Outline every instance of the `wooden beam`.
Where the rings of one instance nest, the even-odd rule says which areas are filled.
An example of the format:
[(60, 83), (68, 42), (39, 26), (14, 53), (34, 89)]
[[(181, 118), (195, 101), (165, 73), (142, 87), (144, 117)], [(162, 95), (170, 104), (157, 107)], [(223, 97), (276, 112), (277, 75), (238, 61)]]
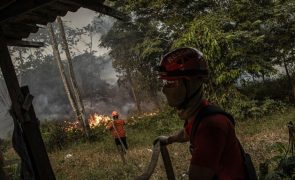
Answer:
[(55, 2), (49, 5), (49, 9), (52, 8), (50, 9), (55, 8), (57, 10), (63, 11), (68, 10), (66, 11), (76, 12), (80, 7), (80, 6), (69, 4), (64, 3), (62, 2), (58, 1), (56, 2)]
[(0, 11), (0, 23), (2, 23), (8, 20), (32, 11), (36, 9), (40, 8), (47, 5), (57, 0), (18, 0), (20, 1), (16, 1)]
[(114, 9), (103, 4), (103, 1), (93, 0), (60, 0), (61, 2), (70, 3), (68, 4), (73, 4), (99, 12), (103, 14), (108, 15), (117, 19), (124, 21), (129, 21), (130, 17), (121, 12), (118, 11)]
[(12, 30), (19, 31), (28, 31), (26, 32), (34, 33), (38, 32), (39, 28), (36, 24), (32, 24), (18, 23), (7, 23), (2, 25), (2, 28), (5, 33), (6, 29), (9, 31), (14, 31)]
[(1, 0), (0, 6), (0, 10), (3, 9), (16, 1), (17, 0)]
[(16, 40), (8, 39), (7, 41), (7, 45), (10, 46), (24, 47), (39, 48), (44, 46), (44, 42), (36, 42), (30, 41)]
[(45, 25), (47, 25), (48, 21), (40, 16), (39, 16), (35, 14), (30, 12), (23, 16), (21, 16), (14, 20), (8, 20), (7, 23), (20, 23), (31, 24), (35, 24), (37, 23), (35, 22), (39, 22), (37, 24)]
[(12, 105), (11, 106), (11, 111), (15, 117), (15, 119), (20, 127), (22, 131), (21, 130), (23, 140), (25, 143), (25, 147), (27, 151), (34, 171), (35, 179), (50, 180), (56, 180), (52, 169), (50, 163), (41, 134), (39, 128), (39, 122), (35, 114), (33, 106), (27, 107), (28, 110), (22, 109), (26, 98), (30, 95), (28, 87), (20, 88), (15, 71), (7, 46), (7, 42), (3, 35), (2, 29), (0, 26), (0, 65), (3, 76), (8, 90)]
[(37, 14), (43, 14), (43, 16), (46, 15), (49, 17), (53, 17), (54, 19), (55, 20), (57, 16), (65, 16), (67, 14), (68, 10), (67, 8), (63, 10), (59, 10), (58, 8), (47, 6), (46, 8), (42, 8), (37, 10), (32, 11)]

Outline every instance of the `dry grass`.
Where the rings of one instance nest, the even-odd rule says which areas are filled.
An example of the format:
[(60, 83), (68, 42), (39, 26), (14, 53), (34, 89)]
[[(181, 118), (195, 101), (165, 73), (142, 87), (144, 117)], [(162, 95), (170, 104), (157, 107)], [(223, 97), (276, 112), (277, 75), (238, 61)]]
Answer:
[[(100, 143), (88, 145), (87, 149), (79, 146), (50, 154), (50, 158), (53, 167), (58, 179), (121, 179), (132, 179), (136, 176), (141, 174), (145, 169), (152, 155), (152, 146), (142, 147), (136, 147), (129, 150), (127, 156), (127, 165), (124, 165), (121, 160), (119, 155), (115, 149), (108, 151), (104, 150)], [(175, 173), (177, 177), (187, 170), (189, 159), (190, 158), (187, 146), (176, 144), (169, 147), (170, 156), (174, 165)], [(151, 179), (166, 179), (164, 167), (161, 157), (158, 165)], [(70, 158), (68, 154), (72, 155)]]
[(258, 164), (267, 160), (275, 156), (284, 155), (285, 151), (283, 148), (287, 148), (288, 144), (288, 134), (287, 123), (294, 120), (295, 114), (294, 110), (295, 109), (291, 108), (283, 114), (277, 114), (267, 117), (265, 117), (257, 121), (253, 121), (239, 122), (236, 130), (240, 140), (244, 147), (246, 151), (250, 153), (254, 162), (255, 166), (258, 167)]
[[(114, 143), (111, 137), (105, 139), (101, 142), (76, 144), (66, 149), (49, 154), (52, 165), (57, 178), (62, 180), (73, 179), (81, 180), (109, 179), (132, 179), (143, 172), (150, 159), (152, 153), (151, 148), (152, 139), (154, 139), (155, 135), (161, 135), (154, 132), (153, 125), (143, 130), (131, 129), (128, 135), (128, 140), (130, 147), (127, 156), (127, 165), (123, 164), (117, 151)], [(286, 126), (287, 122), (294, 120), (295, 114), (293, 107), (283, 114), (279, 114), (264, 118), (259, 120), (242, 122), (238, 122), (236, 130), (241, 142), (244, 146), (246, 151), (251, 154), (256, 166), (267, 159), (277, 155), (282, 155), (282, 143), (286, 148), (288, 141), (288, 132)], [(189, 144), (174, 144), (168, 146), (177, 179), (180, 179), (182, 173), (187, 170), (189, 163), (190, 156), (188, 148)], [(160, 157), (158, 165), (151, 179), (166, 179), (164, 167)], [(17, 157), (11, 149), (4, 154), (7, 159), (14, 159)]]

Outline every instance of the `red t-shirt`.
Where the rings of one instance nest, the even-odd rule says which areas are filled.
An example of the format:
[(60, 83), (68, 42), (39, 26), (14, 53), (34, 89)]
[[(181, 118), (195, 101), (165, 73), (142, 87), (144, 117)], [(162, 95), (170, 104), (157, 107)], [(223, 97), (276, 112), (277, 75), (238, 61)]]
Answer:
[[(206, 117), (200, 123), (194, 138), (193, 144), (195, 148), (193, 149), (192, 153), (191, 164), (199, 166), (206, 167), (214, 171), (216, 175), (219, 180), (242, 180), (246, 179), (245, 168), (243, 163), (243, 159), (237, 138), (236, 138), (234, 126), (226, 116), (219, 114)], [(189, 135), (191, 134), (192, 125), (192, 121), (188, 122), (190, 123), (186, 123), (185, 128), (186, 133)], [(208, 105), (208, 101), (203, 103), (204, 106)]]

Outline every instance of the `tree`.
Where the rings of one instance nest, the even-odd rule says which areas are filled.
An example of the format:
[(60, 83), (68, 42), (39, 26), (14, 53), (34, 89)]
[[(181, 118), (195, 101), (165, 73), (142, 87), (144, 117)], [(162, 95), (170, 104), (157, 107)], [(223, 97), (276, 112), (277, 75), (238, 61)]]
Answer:
[[(158, 63), (161, 56), (169, 50), (183, 46), (189, 46), (197, 48), (201, 50), (209, 64), (210, 74), (209, 82), (206, 88), (211, 97), (220, 102), (223, 103), (232, 98), (232, 91), (239, 95), (238, 89), (235, 87), (236, 83), (247, 76), (253, 77), (252, 81), (261, 80), (266, 83), (266, 78), (277, 74), (276, 66), (285, 67), (288, 78), (291, 85), (290, 91), (295, 98), (295, 74), (293, 77), (294, 57), (294, 2), (291, 0), (264, 0), (260, 1), (254, 0), (241, 0), (217, 1), (213, 0), (191, 1), (183, 0), (175, 2), (171, 0), (148, 0), (130, 1), (110, 1), (108, 2), (122, 11), (129, 12), (132, 16), (132, 25), (123, 24), (118, 26), (113, 26), (110, 32), (118, 32), (111, 35), (108, 39), (127, 37), (131, 31), (139, 33), (142, 38), (131, 45), (127, 49), (138, 57), (138, 62), (133, 60), (133, 64), (144, 66), (144, 70), (152, 68)], [(144, 75), (145, 83), (149, 79), (147, 74), (154, 75), (152, 71), (144, 73), (138, 67), (133, 65), (136, 72)], [(118, 50), (122, 44), (116, 44), (108, 43), (113, 52)], [(131, 30), (127, 26), (134, 26)], [(153, 58), (158, 60), (152, 62)], [(141, 77), (137, 74), (136, 78)]]
[(64, 86), (64, 87), (70, 103), (77, 118), (83, 125), (83, 127), (87, 137), (89, 137), (89, 133), (82, 118), (74, 93), (70, 83), (68, 77), (66, 76), (65, 69), (61, 60), (60, 54), (59, 53), (57, 41), (55, 36), (54, 33), (52, 25), (49, 22), (48, 27), (48, 29), (49, 31), (52, 44), (52, 47), (55, 59), (56, 59), (60, 73)]
[(131, 31), (132, 27), (127, 25), (128, 26), (121, 26), (122, 24), (118, 22), (114, 26), (118, 27), (118, 29), (114, 29), (109, 31), (106, 35), (102, 37), (102, 41), (101, 46), (106, 47), (112, 47), (112, 50), (110, 52), (110, 56), (114, 59), (113, 61), (113, 65), (114, 67), (119, 73), (124, 74), (130, 86), (133, 95), (134, 101), (137, 106), (137, 110), (141, 113), (140, 103), (141, 99), (138, 98), (138, 93), (136, 86), (135, 88), (135, 83), (133, 83), (133, 78), (136, 77), (136, 61), (138, 60), (136, 56), (130, 50), (130, 49), (136, 42), (140, 38), (140, 34), (138, 32), (132, 31), (130, 32), (126, 31), (125, 27), (127, 27), (129, 31), (130, 29)]
[(65, 33), (64, 28), (62, 21), (60, 17), (57, 17), (57, 19), (59, 26), (62, 39), (62, 43), (64, 50), (65, 51), (68, 65), (69, 73), (69, 77), (71, 85), (70, 86), (73, 90), (74, 98), (76, 105), (77, 103), (78, 108), (78, 112), (81, 119), (83, 123), (84, 130), (87, 136), (89, 136), (90, 127), (86, 118), (85, 108), (84, 107), (79, 88), (76, 80), (75, 73), (73, 69), (72, 60), (68, 46), (68, 45)]

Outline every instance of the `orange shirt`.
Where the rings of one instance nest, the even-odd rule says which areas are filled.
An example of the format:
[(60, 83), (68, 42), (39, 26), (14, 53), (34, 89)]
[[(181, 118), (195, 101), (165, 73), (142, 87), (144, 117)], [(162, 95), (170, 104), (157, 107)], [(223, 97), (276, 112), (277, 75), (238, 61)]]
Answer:
[(107, 129), (109, 129), (110, 130), (113, 137), (115, 138), (122, 137), (126, 137), (126, 133), (124, 127), (124, 126), (126, 123), (124, 120), (118, 119), (116, 120), (115, 120), (111, 122), (108, 124)]

